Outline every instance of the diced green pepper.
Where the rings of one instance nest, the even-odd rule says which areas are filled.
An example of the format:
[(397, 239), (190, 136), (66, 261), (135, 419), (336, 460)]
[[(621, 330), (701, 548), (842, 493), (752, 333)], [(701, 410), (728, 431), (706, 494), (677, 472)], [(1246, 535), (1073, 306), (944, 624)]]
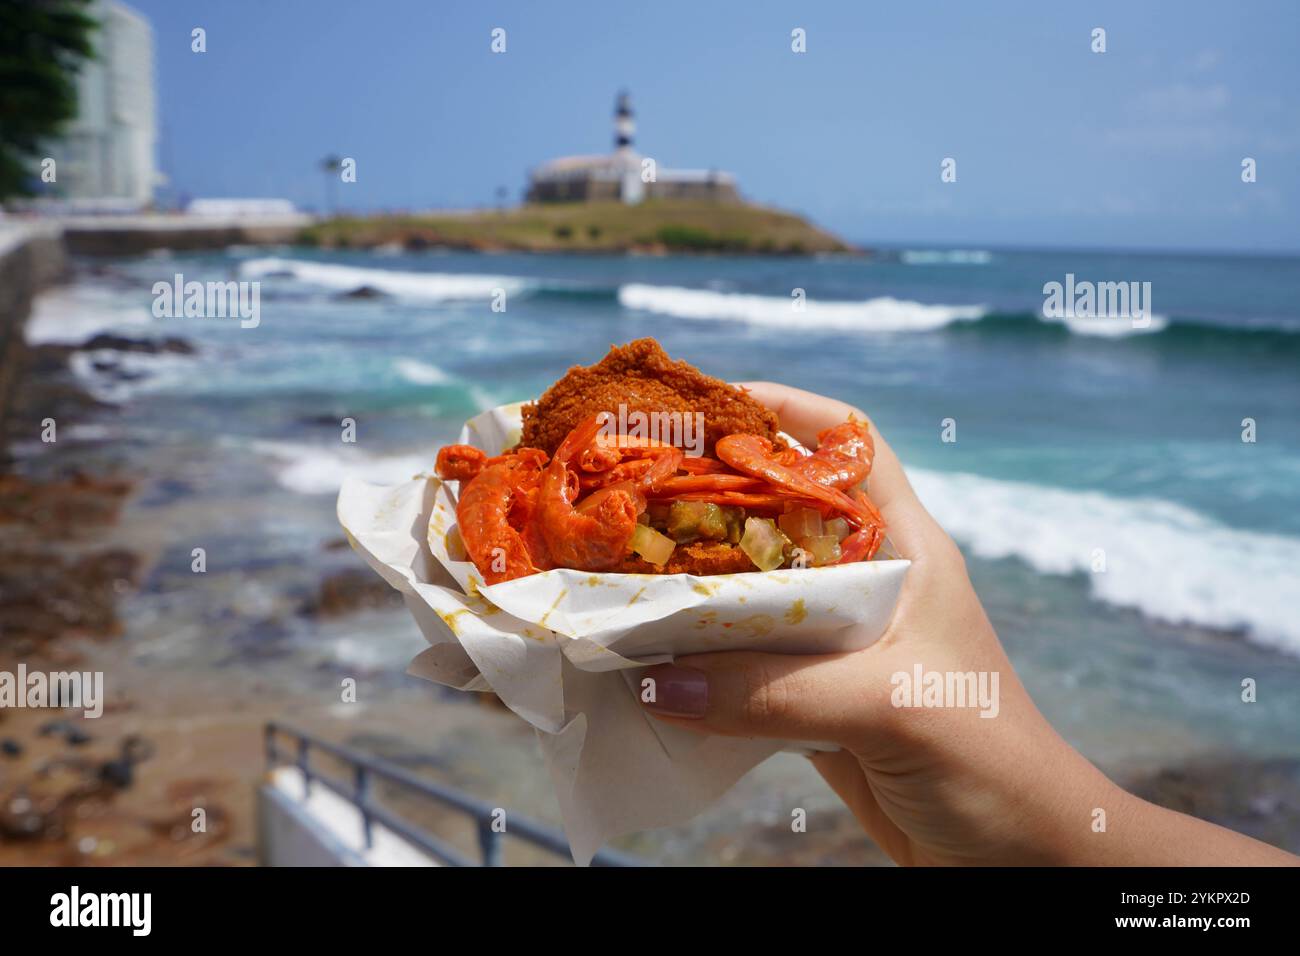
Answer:
[(666, 527), (667, 534), (680, 544), (702, 538), (713, 540), (724, 540), (727, 536), (727, 524), (721, 508), (717, 505), (710, 502), (696, 501), (674, 501), (669, 511)]

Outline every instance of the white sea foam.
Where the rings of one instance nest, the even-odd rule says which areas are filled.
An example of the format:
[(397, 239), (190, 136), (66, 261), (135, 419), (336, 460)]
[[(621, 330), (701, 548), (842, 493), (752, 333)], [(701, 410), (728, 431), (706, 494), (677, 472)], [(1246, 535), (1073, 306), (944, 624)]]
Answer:
[(303, 283), (331, 290), (349, 291), (363, 287), (369, 287), (397, 297), (427, 301), (449, 301), (489, 299), (500, 289), (512, 296), (528, 288), (528, 280), (509, 276), (397, 271), (282, 258), (260, 258), (242, 262), (240, 272), (244, 278), (253, 279), (286, 274)]
[[(1112, 605), (1135, 609), (1155, 619), (1225, 630), (1244, 630), (1252, 640), (1300, 655), (1300, 620), (1283, 592), (1300, 566), (1300, 538), (1230, 528), (1183, 506), (1158, 499), (1123, 499), (1096, 492), (1081, 492), (999, 480), (968, 474), (912, 470), (909, 474), (919, 496), (940, 523), (975, 555), (990, 558), (1015, 557), (1045, 574), (1087, 574), (1093, 596)], [(1094, 549), (1104, 550), (1106, 571), (1093, 572)]]
[(688, 319), (741, 321), (757, 325), (788, 327), (793, 325), (850, 331), (879, 332), (929, 331), (960, 321), (975, 321), (985, 314), (984, 306), (932, 305), (886, 297), (857, 301), (836, 301), (806, 300), (802, 311), (795, 311), (793, 298), (788, 296), (765, 296), (666, 286), (628, 284), (620, 287), (618, 297), (623, 307)]
[(25, 340), (32, 345), (59, 344), (80, 344), (98, 333), (111, 331), (129, 334), (146, 326), (153, 320), (147, 304), (132, 308), (125, 306), (93, 288), (73, 285), (44, 292), (36, 298), (25, 328)]
[(1119, 338), (1135, 335), (1157, 333), (1162, 331), (1168, 326), (1168, 318), (1158, 315), (1150, 315), (1145, 325), (1140, 327), (1136, 326), (1131, 318), (1124, 318), (1111, 316), (1054, 318), (1040, 313), (1040, 318), (1043, 322), (1064, 324), (1072, 333), (1083, 335), (1111, 338)]
[(412, 384), (423, 385), (447, 384), (451, 379), (443, 370), (432, 364), (409, 358), (400, 358), (393, 361), (393, 367), (401, 377)]
[(97, 400), (112, 404), (122, 404), (143, 393), (165, 390), (173, 386), (181, 385), (192, 375), (195, 361), (192, 356), (166, 353), (120, 352), (111, 348), (72, 352), (68, 359), (69, 367), (81, 386)]
[(904, 250), (898, 254), (901, 262), (908, 265), (987, 265), (994, 259), (992, 253), (986, 250)]
[(402, 482), (431, 469), (433, 462), (432, 455), (369, 456), (353, 446), (340, 443), (338, 448), (313, 445), (259, 441), (253, 444), (254, 449), (273, 461), (276, 481), (286, 489), (300, 494), (313, 495), (337, 494), (345, 477), (354, 476), (375, 484), (393, 484)]

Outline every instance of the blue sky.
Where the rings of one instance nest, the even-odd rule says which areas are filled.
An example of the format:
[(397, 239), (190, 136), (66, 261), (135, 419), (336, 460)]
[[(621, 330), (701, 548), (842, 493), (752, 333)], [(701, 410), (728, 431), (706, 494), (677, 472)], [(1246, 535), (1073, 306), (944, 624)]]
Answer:
[[(798, 211), (855, 241), (879, 243), (1300, 251), (1300, 64), (1293, 47), (1300, 32), (1300, 4), (1293, 2), (961, 3), (569, 2), (453, 3), (424, 0), (127, 0), (153, 22), (163, 137), (159, 158), (179, 190), (189, 196), (284, 196), (304, 206), (322, 206), (326, 187), (314, 164), (330, 152), (357, 159), (358, 182), (340, 186), (340, 203), (355, 210), (490, 205), (499, 185), (518, 198), (529, 167), (556, 155), (607, 150), (615, 91), (629, 88), (637, 112), (639, 149), (664, 165), (731, 169), (748, 198)], [(493, 54), (489, 47), (493, 27), (507, 30), (507, 53)], [(190, 52), (190, 30), (206, 28), (208, 52)], [(1258, 182), (1241, 183), (1242, 158), (1257, 160)], [(957, 159), (957, 182), (939, 181), (944, 157)], [(807, 53), (790, 52), (794, 27), (807, 31)], [(1090, 51), (1094, 27), (1106, 29), (1107, 52)]]

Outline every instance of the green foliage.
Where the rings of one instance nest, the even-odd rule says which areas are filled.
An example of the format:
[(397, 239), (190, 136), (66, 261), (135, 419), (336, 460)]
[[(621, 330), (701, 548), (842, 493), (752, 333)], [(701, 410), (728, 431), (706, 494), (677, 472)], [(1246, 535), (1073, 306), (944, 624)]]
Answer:
[(701, 228), (682, 225), (665, 225), (658, 230), (656, 237), (667, 249), (674, 251), (705, 252), (744, 252), (750, 247), (750, 241), (744, 236), (732, 234), (720, 234)]
[(801, 254), (853, 251), (845, 243), (793, 214), (742, 203), (722, 203), (685, 200), (652, 200), (635, 206), (616, 202), (533, 205), (473, 212), (363, 217), (340, 217), (312, 225), (303, 231), (302, 242), (327, 247), (346, 244), (362, 248), (396, 243), (410, 249), (441, 247), (494, 251), (509, 250), (543, 252), (580, 250), (594, 252), (667, 251), (675, 254), (722, 253)]
[(0, 197), (29, 193), (29, 184), (37, 172), (31, 163), (46, 139), (56, 135), (77, 113), (76, 74), (82, 62), (95, 54), (90, 37), (99, 24), (85, 13), (89, 0), (0, 0)]

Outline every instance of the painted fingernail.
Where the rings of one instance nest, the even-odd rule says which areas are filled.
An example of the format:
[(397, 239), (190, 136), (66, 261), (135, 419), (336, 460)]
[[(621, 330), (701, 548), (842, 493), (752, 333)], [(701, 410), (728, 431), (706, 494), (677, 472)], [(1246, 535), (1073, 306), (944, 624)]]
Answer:
[(708, 681), (703, 671), (671, 665), (661, 665), (647, 671), (642, 680), (641, 700), (648, 709), (661, 715), (688, 718), (702, 718), (707, 711), (708, 697)]

